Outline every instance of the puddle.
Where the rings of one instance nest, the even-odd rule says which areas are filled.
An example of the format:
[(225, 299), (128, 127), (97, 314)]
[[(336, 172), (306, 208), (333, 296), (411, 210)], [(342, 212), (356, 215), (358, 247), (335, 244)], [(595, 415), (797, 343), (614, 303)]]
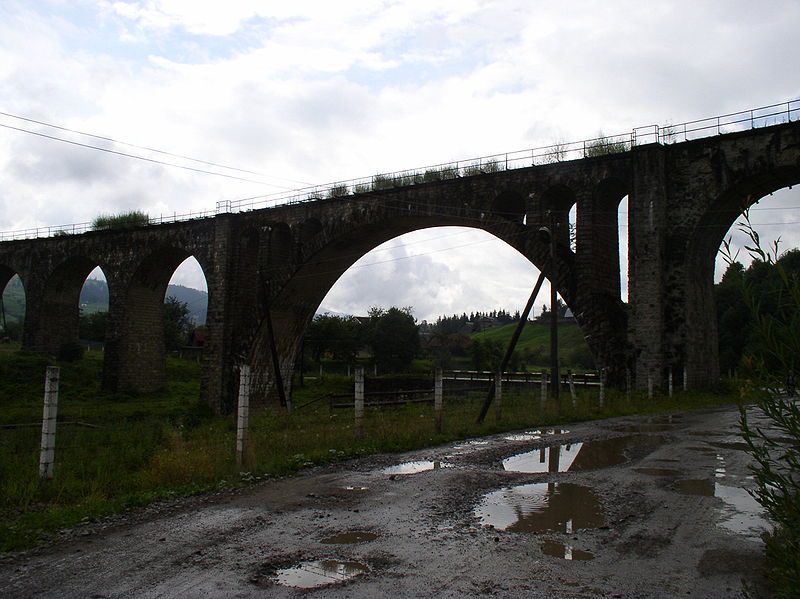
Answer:
[(718, 525), (732, 532), (756, 539), (760, 538), (762, 532), (772, 528), (769, 522), (765, 519), (762, 507), (744, 488), (728, 486), (715, 483), (715, 496), (721, 499), (726, 504), (722, 511), (722, 518)]
[(498, 490), (488, 493), (474, 510), (475, 515), (483, 525), (514, 532), (544, 533), (548, 532), (569, 533), (579, 529), (601, 527), (604, 523), (604, 514), (598, 497), (591, 488), (569, 483), (535, 483)]
[(504, 437), (504, 440), (511, 441), (523, 441), (539, 439), (544, 436), (556, 435), (569, 433), (570, 431), (566, 429), (556, 428), (551, 429), (525, 431), (524, 433), (514, 434)]
[(503, 466), (506, 471), (526, 473), (548, 473), (590, 470), (622, 464), (627, 461), (624, 451), (636, 446), (653, 446), (663, 443), (663, 438), (656, 436), (631, 435), (615, 438), (545, 447), (504, 459)]
[(372, 541), (380, 537), (381, 536), (373, 532), (359, 531), (351, 531), (353, 532), (340, 533), (321, 540), (320, 543), (325, 544), (354, 544)]
[(388, 475), (405, 475), (414, 474), (427, 471), (448, 468), (454, 468), (453, 464), (439, 461), (412, 461), (385, 468), (381, 472)]
[(644, 467), (642, 468), (634, 468), (634, 471), (640, 473), (655, 476), (677, 476), (681, 474), (681, 471), (679, 470), (667, 468), (658, 468)]
[(714, 496), (714, 490), (715, 484), (713, 480), (707, 479), (683, 479), (674, 482), (672, 486), (679, 492), (683, 494), (707, 496)]
[(295, 567), (278, 570), (272, 578), (273, 581), (281, 585), (299, 588), (314, 588), (344, 582), (370, 570), (367, 566), (358, 562), (331, 560), (318, 560), (302, 563)]
[(547, 555), (567, 560), (590, 560), (594, 559), (594, 555), (586, 551), (575, 549), (570, 545), (562, 543), (558, 541), (548, 540), (544, 540), (540, 545), (542, 552)]
[(724, 485), (711, 479), (688, 479), (676, 481), (673, 486), (677, 491), (686, 494), (716, 497), (722, 500), (725, 504), (721, 510), (721, 518), (718, 525), (730, 531), (754, 539), (758, 539), (763, 531), (770, 529), (770, 525), (763, 515), (763, 509), (753, 497), (743, 488)]

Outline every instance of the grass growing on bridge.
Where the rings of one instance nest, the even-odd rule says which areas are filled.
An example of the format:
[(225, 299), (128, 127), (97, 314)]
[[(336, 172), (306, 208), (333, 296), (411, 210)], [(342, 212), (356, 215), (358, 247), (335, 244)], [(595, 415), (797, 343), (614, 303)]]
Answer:
[[(195, 362), (168, 360), (168, 388), (160, 393), (136, 397), (102, 392), (99, 387), (102, 355), (91, 352), (80, 362), (62, 365), (54, 481), (44, 482), (37, 477), (44, 374), (48, 360), (1, 349), (0, 354), (0, 551), (16, 550), (34, 545), (61, 529), (155, 501), (218, 488), (232, 487), (322, 464), (373, 453), (407, 450), (497, 432), (633, 413), (667, 411), (731, 402), (734, 396), (686, 393), (650, 402), (645, 398), (608, 395), (605, 408), (599, 408), (596, 391), (582, 395), (574, 408), (567, 393), (560, 407), (550, 402), (541, 408), (538, 389), (525, 395), (508, 393), (503, 396), (502, 419), (497, 421), (492, 411), (482, 426), (474, 424), (484, 393), (460, 398), (445, 398), (444, 432), (435, 434), (432, 405), (426, 404), (366, 409), (365, 439), (355, 442), (352, 410), (332, 410), (322, 401), (291, 413), (269, 410), (251, 416), (250, 439), (246, 464), (240, 468), (235, 464), (235, 416), (215, 417), (197, 402), (199, 369)], [(331, 377), (308, 384), (295, 395), (295, 405), (332, 390), (346, 391), (352, 383), (343, 377)]]

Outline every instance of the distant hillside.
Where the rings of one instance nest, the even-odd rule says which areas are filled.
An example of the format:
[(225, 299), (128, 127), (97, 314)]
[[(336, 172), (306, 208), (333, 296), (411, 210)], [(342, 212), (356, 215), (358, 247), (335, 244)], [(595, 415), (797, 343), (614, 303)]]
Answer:
[[(167, 289), (167, 296), (172, 296), (187, 304), (190, 312), (190, 317), (198, 325), (206, 323), (208, 293), (198, 290), (178, 285), (169, 285)], [(105, 281), (94, 279), (88, 279), (84, 285), (79, 299), (81, 310), (85, 313), (90, 313), (108, 310), (108, 289)], [(7, 286), (3, 298), (3, 303), (7, 320), (11, 322), (19, 322), (24, 312), (25, 298), (21, 283), (18, 277), (14, 277)]]
[[(558, 328), (559, 355), (561, 366), (568, 367), (593, 368), (593, 359), (589, 348), (584, 339), (583, 333), (576, 323), (561, 323)], [(530, 322), (525, 325), (516, 347), (515, 351), (530, 356), (532, 364), (539, 366), (549, 366), (550, 328), (548, 323)], [(471, 339), (492, 340), (499, 340), (505, 349), (508, 345), (516, 327), (516, 323), (506, 325), (471, 334)]]

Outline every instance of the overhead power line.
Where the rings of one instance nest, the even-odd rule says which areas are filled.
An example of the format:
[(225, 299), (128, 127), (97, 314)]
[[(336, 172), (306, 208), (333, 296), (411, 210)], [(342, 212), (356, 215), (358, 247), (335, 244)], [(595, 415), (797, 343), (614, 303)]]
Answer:
[[(295, 184), (312, 185), (311, 183), (283, 177), (271, 175), (196, 158), (151, 147), (130, 143), (106, 136), (99, 135), (1, 111), (0, 115), (15, 119), (40, 125), (67, 132), (155, 153), (215, 167), (258, 176), (279, 179)], [(144, 157), (128, 153), (74, 141), (22, 128), (0, 123), (0, 126), (53, 140), (111, 153), (126, 157), (152, 162), (202, 173), (231, 178), (239, 180), (278, 187), (289, 190), (293, 188), (269, 183), (186, 166)]]

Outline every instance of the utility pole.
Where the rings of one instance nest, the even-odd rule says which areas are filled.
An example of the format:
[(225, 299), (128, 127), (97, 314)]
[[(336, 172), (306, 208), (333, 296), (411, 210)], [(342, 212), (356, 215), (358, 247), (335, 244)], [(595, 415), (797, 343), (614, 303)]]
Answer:
[(557, 290), (558, 270), (556, 250), (556, 241), (558, 226), (551, 211), (549, 217), (549, 228), (542, 227), (539, 231), (544, 240), (545, 235), (549, 236), (550, 256), (550, 304), (551, 308), (550, 319), (550, 345), (551, 367), (551, 398), (559, 400), (560, 378), (558, 354), (558, 321)]

